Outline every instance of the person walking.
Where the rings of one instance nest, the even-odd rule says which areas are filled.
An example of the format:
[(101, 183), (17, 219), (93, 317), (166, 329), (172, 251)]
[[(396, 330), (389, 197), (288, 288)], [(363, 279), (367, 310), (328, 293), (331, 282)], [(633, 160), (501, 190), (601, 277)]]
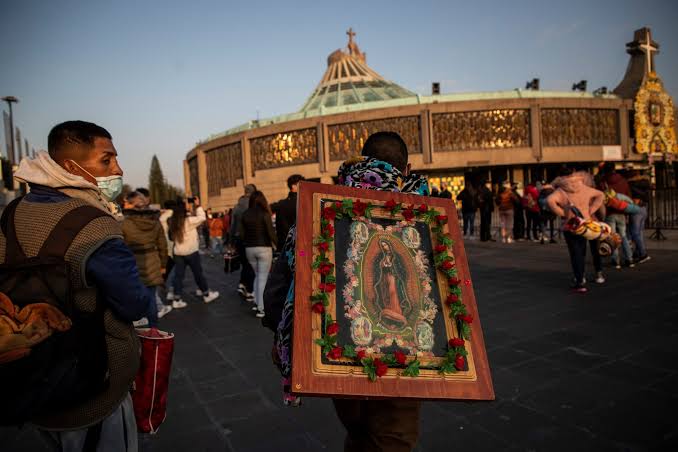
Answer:
[[(579, 213), (585, 221), (595, 218), (596, 213), (603, 206), (604, 194), (592, 187), (591, 176), (585, 172), (574, 172), (568, 168), (561, 168), (560, 176), (553, 181), (554, 192), (546, 200), (549, 210), (563, 219), (564, 224)], [(574, 277), (573, 290), (580, 293), (585, 293), (589, 290), (585, 287), (585, 264), (587, 241), (592, 255), (595, 273), (595, 282), (601, 284), (605, 282), (602, 270), (602, 262), (599, 252), (597, 240), (588, 240), (584, 237), (565, 230), (563, 234), (567, 245)]]
[(549, 243), (554, 244), (558, 242), (555, 239), (555, 229), (554, 225), (556, 217), (554, 213), (550, 211), (546, 202), (547, 198), (554, 192), (553, 184), (545, 183), (540, 191), (538, 201), (540, 209), (541, 227), (542, 236), (540, 241), (544, 245), (547, 228), (549, 229)]
[(503, 243), (513, 243), (510, 232), (513, 226), (514, 210), (514, 203), (518, 201), (512, 190), (509, 182), (504, 182), (496, 198), (495, 202), (498, 206), (500, 221), (501, 235)]
[(484, 242), (493, 240), (491, 236), (491, 229), (492, 213), (494, 210), (494, 204), (492, 191), (490, 181), (483, 180), (479, 188), (479, 199), (480, 221), (480, 240)]
[(461, 202), (462, 217), (463, 219), (463, 236), (467, 239), (473, 239), (474, 235), (474, 227), (476, 211), (478, 208), (478, 192), (472, 184), (468, 184), (464, 188), (457, 196), (456, 200)]
[(297, 194), (299, 182), (303, 181), (304, 177), (298, 174), (290, 176), (287, 180), (287, 185), (289, 189), (288, 197), (271, 205), (271, 209), (275, 216), (275, 228), (277, 236), (277, 244), (283, 244), (292, 225), (296, 223)]
[(526, 232), (526, 237), (528, 241), (539, 242), (541, 238), (540, 235), (541, 224), (539, 202), (538, 204), (539, 192), (536, 186), (536, 182), (532, 180), (525, 189), (525, 193), (522, 199), (523, 207), (525, 211), (527, 221)]
[[(334, 399), (333, 403), (338, 417), (346, 429), (347, 433), (344, 444), (344, 451), (384, 451), (404, 452), (414, 450), (419, 435), (420, 401), (403, 399), (377, 400), (351, 399)], [(429, 196), (428, 183), (425, 178), (409, 172), (407, 145), (399, 135), (393, 132), (377, 132), (368, 138), (362, 150), (362, 157), (341, 163), (338, 174), (338, 183), (360, 189), (369, 186), (373, 190), (401, 192)], [(293, 285), (295, 270), (295, 250), (296, 228), (292, 228), (276, 266), (276, 273), (289, 275), (287, 286), (271, 288), (271, 293), (278, 295), (267, 303), (280, 305), (271, 312), (281, 312), (281, 317), (267, 323), (275, 326), (275, 338), (274, 359), (283, 376), (284, 400), (287, 405), (298, 405), (299, 399), (290, 393), (289, 383), (292, 370), (292, 334), (295, 304)], [(379, 174), (379, 183), (375, 185), (373, 179), (366, 183), (367, 174)], [(302, 300), (296, 300), (300, 306)]]
[(188, 306), (182, 299), (183, 291), (183, 283), (186, 267), (190, 267), (192, 273), (197, 286), (196, 296), (201, 297), (205, 303), (210, 303), (219, 297), (219, 292), (209, 290), (207, 281), (204, 276), (199, 253), (200, 241), (198, 234), (198, 228), (206, 221), (206, 215), (200, 204), (199, 197), (193, 197), (193, 204), (195, 211), (195, 215), (188, 215), (188, 201), (177, 204), (169, 221), (169, 229), (170, 237), (174, 243), (174, 256), (175, 268), (173, 308), (178, 309)]
[[(86, 441), (91, 450), (136, 451), (138, 447), (136, 426), (130, 392), (139, 365), (140, 347), (132, 322), (145, 315), (154, 299), (140, 280), (135, 257), (122, 239), (121, 225), (114, 216), (116, 209), (111, 203), (122, 193), (123, 172), (117, 161), (118, 154), (109, 132), (96, 124), (83, 121), (68, 121), (54, 126), (48, 137), (48, 152), (39, 151), (34, 159), (23, 159), (14, 175), (18, 181), (28, 184), (31, 192), (6, 208), (6, 213), (14, 209), (14, 218), (0, 234), (0, 263), (12, 265), (4, 259), (17, 259), (8, 246), (6, 232), (11, 230), (26, 257), (36, 256), (41, 248), (58, 249), (67, 230), (54, 230), (54, 225), (70, 223), (75, 236), (63, 257), (69, 269), (65, 276), (71, 289), (69, 299), (72, 305), (73, 327), (71, 341), (54, 348), (53, 366), (39, 370), (54, 378), (46, 378), (26, 396), (26, 400), (34, 399), (35, 395), (64, 376), (63, 370), (68, 366), (69, 379), (79, 374), (83, 385), (73, 388), (73, 394), (53, 394), (62, 400), (29, 420), (47, 439), (46, 445), (49, 450), (70, 452), (80, 450)], [(72, 223), (83, 222), (83, 218), (94, 218), (76, 226)], [(35, 379), (36, 375), (27, 374), (26, 379)], [(19, 391), (14, 387), (7, 387), (7, 391)]]
[(223, 255), (223, 229), (224, 223), (220, 213), (216, 213), (210, 218), (207, 221), (209, 229), (209, 233), (211, 246), (211, 251), (210, 256), (214, 258), (214, 255)]
[[(623, 265), (630, 268), (635, 266), (627, 233), (627, 216), (624, 211), (619, 210), (607, 205), (605, 221), (612, 228), (612, 232), (616, 232), (621, 236), (622, 242), (622, 255), (619, 254), (619, 248), (615, 249), (612, 255), (612, 261), (614, 266), (619, 270)], [(631, 198), (631, 192), (629, 184), (623, 176), (616, 171), (614, 162), (605, 162), (602, 166), (600, 173), (600, 178), (599, 189), (605, 192), (611, 190)]]
[(514, 197), (514, 208), (513, 231), (513, 236), (514, 240), (519, 241), (523, 241), (525, 233), (525, 215), (521, 199), (522, 198), (518, 190), (519, 186), (518, 183), (512, 183), (511, 187)]
[[(135, 191), (128, 194), (125, 198), (125, 203), (123, 211), (124, 219), (122, 225), (122, 229), (124, 240), (135, 256), (141, 280), (147, 288), (154, 299), (158, 287), (164, 284), (163, 276), (167, 259), (167, 243), (164, 232), (159, 220), (159, 212), (148, 209), (147, 199), (142, 193)], [(138, 327), (147, 325), (152, 328), (157, 328), (158, 320), (171, 311), (172, 307), (164, 304), (158, 309), (157, 303), (151, 303), (146, 317), (134, 323)]]
[(271, 267), (273, 255), (273, 249), (277, 244), (277, 238), (273, 228), (271, 212), (267, 201), (263, 193), (256, 190), (249, 198), (249, 207), (243, 214), (241, 219), (239, 236), (243, 239), (246, 255), (249, 263), (254, 270), (255, 277), (254, 282), (254, 292), (255, 304), (252, 309), (257, 311), (256, 317), (261, 318), (265, 316), (263, 297), (266, 284)]
[(254, 271), (247, 259), (243, 239), (240, 233), (240, 225), (243, 213), (249, 208), (249, 197), (257, 190), (255, 184), (249, 184), (244, 187), (244, 195), (239, 198), (238, 202), (233, 210), (231, 218), (230, 237), (230, 242), (235, 248), (240, 258), (241, 266), (241, 270), (239, 284), (237, 292), (248, 301), (255, 302), (253, 285), (255, 276)]
[(629, 231), (631, 239), (635, 244), (634, 257), (635, 263), (643, 263), (648, 261), (652, 258), (647, 254), (643, 233), (648, 214), (648, 207), (649, 203), (651, 186), (649, 177), (642, 174), (637, 170), (630, 170), (628, 182), (632, 199), (639, 207), (639, 212), (629, 216)]

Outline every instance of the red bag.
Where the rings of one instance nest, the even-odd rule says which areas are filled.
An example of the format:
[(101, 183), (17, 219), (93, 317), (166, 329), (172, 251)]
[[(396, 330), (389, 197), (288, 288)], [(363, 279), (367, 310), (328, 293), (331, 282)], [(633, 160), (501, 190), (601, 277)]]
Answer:
[(154, 330), (159, 334), (153, 335), (151, 330), (147, 328), (138, 328), (137, 332), (141, 345), (141, 357), (140, 366), (134, 382), (135, 389), (132, 393), (133, 405), (138, 429), (140, 432), (155, 434), (165, 418), (169, 380), (174, 344), (174, 334), (162, 331)]

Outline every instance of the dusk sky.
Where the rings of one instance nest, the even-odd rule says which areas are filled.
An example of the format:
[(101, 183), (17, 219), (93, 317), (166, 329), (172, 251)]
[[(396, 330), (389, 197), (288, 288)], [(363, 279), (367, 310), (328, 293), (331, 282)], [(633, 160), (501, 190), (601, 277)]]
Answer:
[[(91, 120), (107, 128), (113, 135), (128, 184), (145, 187), (152, 154), (157, 154), (169, 182), (183, 187), (182, 159), (198, 140), (260, 116), (264, 118), (298, 110), (324, 74), (328, 54), (347, 45), (346, 29), (353, 26), (358, 44), (367, 55), (367, 63), (382, 76), (418, 93), (429, 94), (431, 81), (441, 81), (443, 93), (521, 89), (527, 80), (539, 76), (543, 90), (570, 90), (573, 82), (588, 79), (589, 91), (604, 85), (612, 90), (623, 77), (628, 60), (624, 44), (632, 40), (634, 30), (648, 25), (661, 48), (655, 61), (658, 72), (674, 100), (678, 91), (678, 1), (479, 1), (467, 2), (383, 1), (234, 2), (218, 1), (62, 1), (4, 0), (0, 9), (0, 96), (14, 95), (21, 100), (15, 107), (15, 123), (35, 149), (46, 148), (47, 134), (54, 124), (73, 119)], [(0, 125), (0, 142), (5, 155), (4, 130)]]

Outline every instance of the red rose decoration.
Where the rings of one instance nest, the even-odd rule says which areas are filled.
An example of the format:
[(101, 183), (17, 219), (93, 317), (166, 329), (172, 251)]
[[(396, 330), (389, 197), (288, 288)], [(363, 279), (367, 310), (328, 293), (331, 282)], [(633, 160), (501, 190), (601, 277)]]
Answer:
[(446, 224), (448, 221), (448, 217), (444, 215), (437, 215), (435, 218), (436, 222), (440, 224)]
[(334, 265), (330, 263), (324, 263), (320, 265), (318, 270), (321, 275), (326, 276), (330, 273), (332, 272)]
[(331, 207), (328, 206), (323, 208), (322, 214), (322, 218), (326, 220), (331, 221), (335, 219), (336, 217), (336, 211)]
[(394, 354), (395, 361), (402, 365), (405, 365), (407, 357), (404, 353), (400, 351), (396, 351)]
[(357, 360), (360, 361), (366, 357), (366, 353), (365, 350), (361, 350), (357, 352), (356, 357)]
[(459, 285), (461, 281), (456, 277), (450, 277), (448, 280), (448, 284), (451, 286), (457, 286)]
[(412, 220), (414, 217), (414, 211), (410, 208), (403, 210), (402, 213), (403, 218), (408, 221)]
[(457, 295), (455, 294), (449, 294), (447, 297), (446, 302), (449, 306), (450, 305), (459, 301), (459, 299)]
[(441, 244), (435, 246), (434, 251), (437, 253), (441, 253), (447, 251), (447, 247), (445, 245)]
[(318, 303), (313, 304), (312, 308), (313, 312), (320, 314), (322, 314), (325, 310), (324, 306), (322, 302), (318, 302)]
[(465, 341), (461, 338), (451, 338), (448, 343), (450, 347), (463, 347), (465, 343)]
[(352, 209), (353, 213), (357, 216), (363, 216), (365, 213), (367, 206), (367, 204), (360, 201), (361, 200), (357, 200), (353, 203), (353, 207)]
[(337, 334), (339, 330), (339, 327), (338, 323), (334, 322), (327, 327), (327, 334), (330, 335), (335, 335)]
[(425, 214), (428, 212), (428, 208), (426, 204), (421, 204), (417, 209), (418, 212), (423, 215), (424, 214)]
[(459, 315), (458, 318), (465, 323), (469, 324), (472, 323), (473, 319), (473, 316), (472, 316), (468, 314), (464, 315)]
[(465, 360), (463, 356), (459, 354), (457, 354), (454, 363), (454, 365), (457, 370), (463, 370), (465, 366)]
[(325, 292), (329, 292), (327, 293), (334, 291), (336, 288), (336, 284), (334, 283), (327, 283), (321, 282), (319, 285), (319, 289)]
[(319, 250), (326, 252), (329, 250), (329, 243), (327, 242), (320, 242), (318, 245)]
[(384, 208), (387, 210), (391, 211), (394, 210), (397, 205), (395, 201), (393, 200), (389, 200), (384, 204)]
[(332, 348), (332, 350), (327, 354), (328, 358), (336, 360), (341, 358), (343, 351), (342, 347), (337, 346), (337, 347)]
[(378, 377), (383, 377), (381, 376), (387, 375), (386, 374), (388, 370), (388, 366), (378, 358), (375, 358), (373, 362), (373, 363), (375, 367), (375, 372)]
[(333, 226), (331, 225), (333, 224), (328, 224), (324, 226), (321, 232), (322, 234), (330, 236), (330, 237), (334, 235), (335, 231)]
[(449, 259), (444, 261), (443, 260), (442, 267), (445, 270), (449, 270), (453, 268), (454, 267), (454, 263), (450, 260)]

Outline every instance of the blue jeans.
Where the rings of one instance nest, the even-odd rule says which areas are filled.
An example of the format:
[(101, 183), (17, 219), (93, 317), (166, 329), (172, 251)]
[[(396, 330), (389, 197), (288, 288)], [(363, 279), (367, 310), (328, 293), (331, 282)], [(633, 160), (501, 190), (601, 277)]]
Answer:
[(646, 257), (647, 253), (644, 242), (643, 230), (648, 215), (647, 206), (640, 206), (640, 211), (636, 214), (630, 215), (629, 220), (629, 231), (630, 237), (636, 245), (634, 256), (640, 258)]
[(463, 222), (463, 235), (469, 235), (474, 236), (474, 230), (475, 212), (462, 212)]
[(149, 295), (153, 301), (149, 305), (146, 316), (149, 322), (149, 327), (153, 327), (157, 328), (158, 324), (158, 313), (156, 301), (156, 286), (146, 286), (146, 288), (149, 293)]
[(211, 237), (211, 244), (212, 252), (214, 253), (223, 254), (223, 241), (222, 237)]
[(208, 291), (208, 286), (204, 276), (201, 264), (199, 252), (195, 252), (187, 256), (174, 255), (175, 266), (174, 289), (175, 297), (181, 297), (183, 289), (183, 278), (184, 280), (186, 266), (190, 267), (192, 273), (197, 286), (205, 295)]
[[(623, 258), (625, 262), (630, 262), (632, 257), (632, 253), (626, 232), (626, 219), (624, 214), (616, 214), (609, 214), (606, 219), (606, 223), (610, 225), (612, 229), (612, 232), (616, 232), (621, 236), (622, 244)], [(619, 250), (616, 248), (612, 255), (613, 263), (621, 264), (619, 257)]]
[(272, 247), (258, 246), (256, 247), (247, 247), (246, 252), (247, 260), (254, 270), (255, 275), (254, 286), (254, 294), (258, 310), (263, 313), (264, 309), (263, 296), (272, 262)]

